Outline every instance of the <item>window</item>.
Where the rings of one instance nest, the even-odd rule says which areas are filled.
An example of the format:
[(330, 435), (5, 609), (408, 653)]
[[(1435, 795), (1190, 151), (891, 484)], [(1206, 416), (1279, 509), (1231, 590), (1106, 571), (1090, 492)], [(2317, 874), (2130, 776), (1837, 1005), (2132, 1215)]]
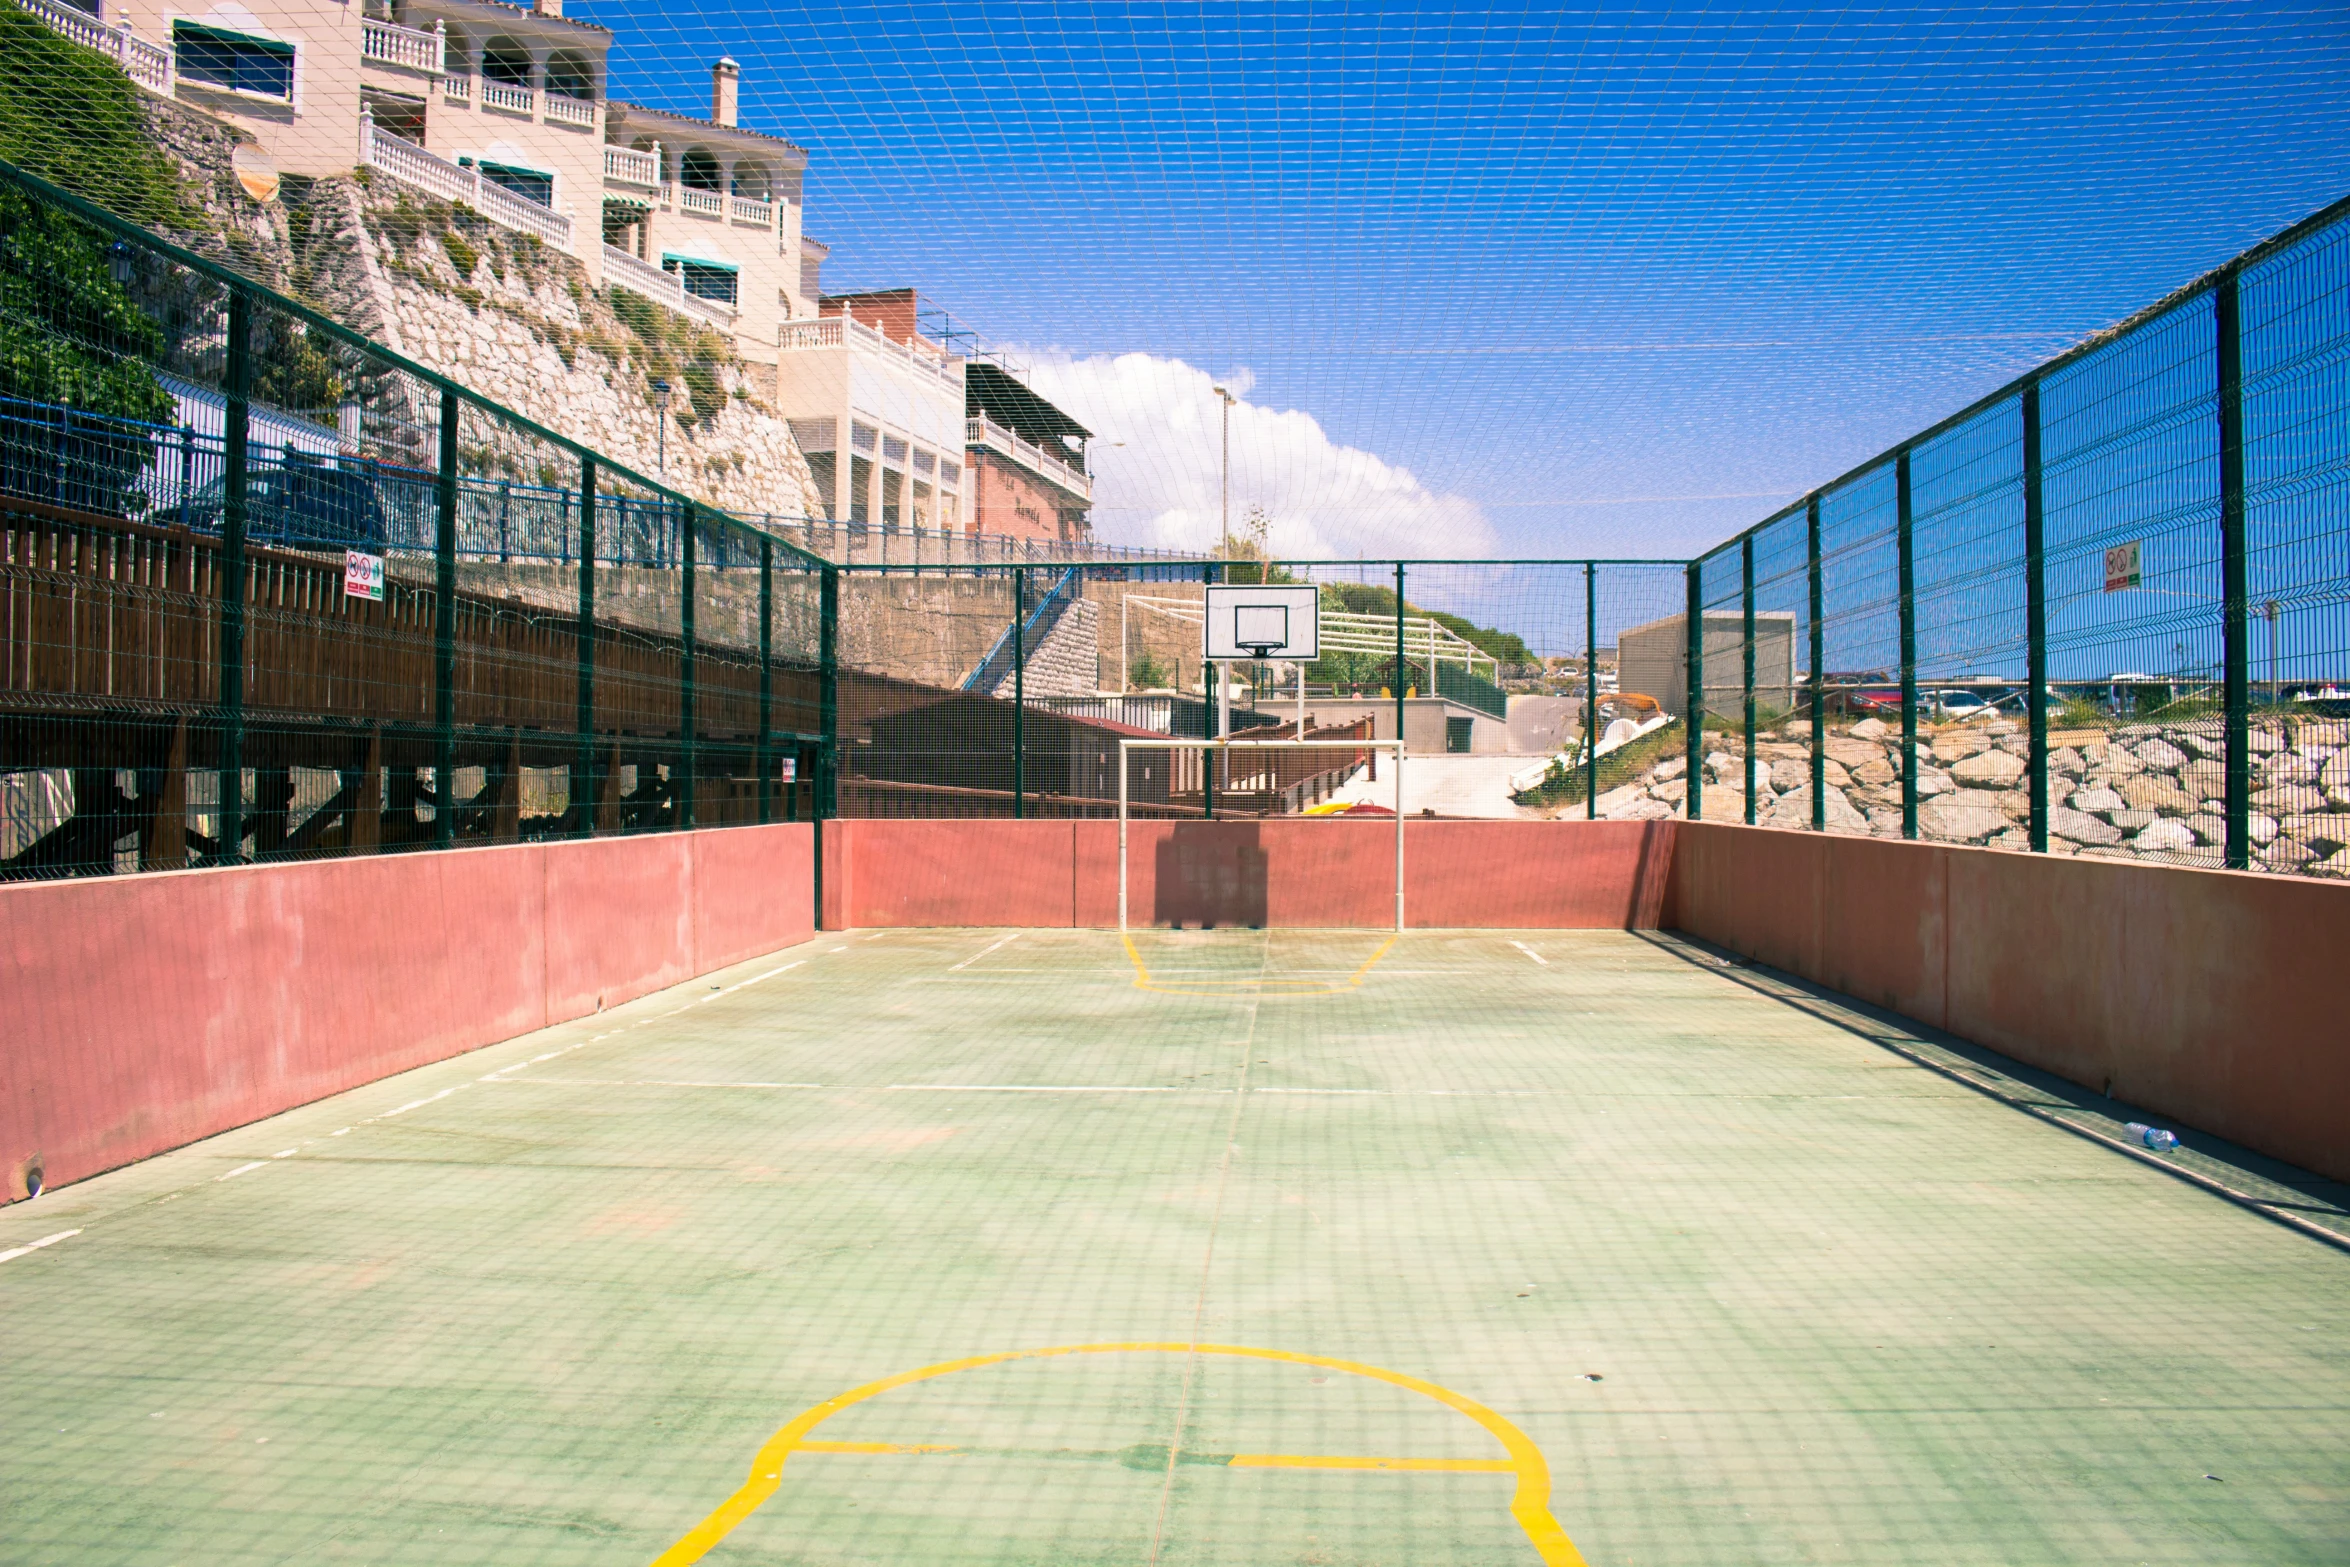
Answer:
[(662, 260), (663, 269), (680, 275), (687, 294), (733, 306), (738, 300), (738, 269), (732, 265), (664, 253)]
[(852, 445), (856, 450), (869, 453), (875, 450), (877, 437), (876, 432), (872, 427), (852, 421), (851, 434)]
[(908, 450), (907, 442), (900, 438), (885, 435), (882, 440), (882, 453), (885, 464), (900, 467), (904, 466)]
[(548, 172), (465, 157), (459, 159), (463, 166), (476, 167), (486, 179), (531, 202), (551, 208), (553, 204), (554, 175)]
[(290, 102), (293, 98), (295, 51), (291, 45), (178, 20), (173, 27), (177, 77), (184, 81)]

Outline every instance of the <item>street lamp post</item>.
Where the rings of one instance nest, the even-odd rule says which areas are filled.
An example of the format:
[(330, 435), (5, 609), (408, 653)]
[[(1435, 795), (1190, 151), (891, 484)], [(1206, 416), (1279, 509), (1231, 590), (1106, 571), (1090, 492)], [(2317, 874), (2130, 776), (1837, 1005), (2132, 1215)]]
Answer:
[(657, 473), (665, 479), (665, 458), (667, 414), (671, 396), (671, 385), (664, 379), (656, 378), (651, 383), (658, 420), (657, 451)]
[(1212, 388), (1222, 403), (1221, 519), (1219, 558), (1228, 559), (1230, 555), (1229, 522), (1229, 430), (1230, 412), (1235, 400), (1226, 387), (1219, 385)]

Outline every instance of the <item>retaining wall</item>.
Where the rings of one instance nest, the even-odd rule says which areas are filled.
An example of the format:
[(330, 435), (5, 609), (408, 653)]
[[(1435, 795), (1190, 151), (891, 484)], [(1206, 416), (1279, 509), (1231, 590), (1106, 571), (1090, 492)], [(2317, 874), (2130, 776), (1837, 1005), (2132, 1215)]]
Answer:
[(38, 1158), (47, 1184), (63, 1184), (373, 1080), (575, 1017), (811, 937), (810, 827), (788, 825), (0, 886), (0, 988), (7, 996), (7, 1043), (0, 1056), (0, 1197), (23, 1197), (28, 1164)]
[(2338, 1179), (2350, 1180), (2350, 1018), (2341, 964), (2350, 947), (2350, 885), (2292, 877), (2045, 856), (1707, 823), (1679, 823), (1667, 919), (1674, 927), (2195, 1127)]

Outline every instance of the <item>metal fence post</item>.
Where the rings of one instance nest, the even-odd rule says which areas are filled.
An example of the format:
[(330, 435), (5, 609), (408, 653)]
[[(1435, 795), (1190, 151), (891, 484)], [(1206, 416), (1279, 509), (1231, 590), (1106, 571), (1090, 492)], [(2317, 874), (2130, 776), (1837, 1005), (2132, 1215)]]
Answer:
[(1811, 823), (1813, 831), (1825, 832), (1827, 824), (1825, 756), (1826, 724), (1824, 706), (1825, 690), (1824, 579), (1820, 498), (1815, 494), (1807, 502), (1807, 570), (1809, 637), (1808, 656), (1809, 672)]
[(756, 819), (762, 825), (771, 822), (772, 766), (771, 734), (772, 719), (773, 540), (764, 536), (760, 540), (758, 635), (759, 663), (757, 735), (754, 751)]
[(442, 388), (436, 482), (436, 598), (435, 621), (435, 843), (441, 848), (451, 847), (455, 836), (455, 678), (456, 564), (460, 401), (454, 389)]
[(595, 568), (597, 465), (593, 456), (581, 460), (580, 553), (577, 581), (578, 621), (577, 652), (577, 741), (573, 775), (573, 805), (578, 813), (575, 836), (593, 836), (598, 792), (594, 750), (595, 642)]
[(1596, 637), (1596, 565), (1587, 561), (1585, 565), (1586, 605), (1586, 663), (1585, 704), (1582, 723), (1586, 769), (1586, 819), (1597, 819), (1596, 798), (1598, 791)]
[(821, 749), (813, 794), (814, 816), (819, 823), (838, 814), (838, 757), (839, 689), (838, 678), (839, 568), (829, 563), (820, 568), (819, 591), (819, 720)]
[(1901, 692), (1902, 828), (1905, 840), (1918, 837), (1917, 684), (1911, 455), (1906, 449), (1898, 454), (1896, 465), (1898, 603), (1899, 607), (1899, 651)]
[[(1407, 712), (1406, 703), (1407, 679), (1405, 610), (1406, 566), (1400, 559), (1395, 565), (1395, 677), (1394, 696), (1396, 704), (1395, 737), (1400, 746), (1404, 741)], [(1403, 806), (1401, 787), (1401, 767), (1397, 765), (1397, 811), (1400, 816)]]
[(1743, 690), (1744, 796), (1743, 818), (1746, 825), (1756, 825), (1757, 765), (1756, 636), (1754, 562), (1754, 540), (1751, 532), (1741, 540), (1742, 594), (1742, 668)]
[(1025, 603), (1026, 567), (1015, 567), (1013, 573), (1013, 598), (1012, 631), (1014, 674), (1013, 753), (1014, 819), (1022, 819), (1025, 814)]
[(1692, 561), (1686, 569), (1686, 599), (1685, 618), (1686, 730), (1685, 737), (1686, 771), (1685, 814), (1690, 821), (1703, 819), (1703, 725), (1705, 709), (1704, 686), (1703, 561)]
[[(1203, 810), (1205, 819), (1213, 820), (1215, 811), (1215, 789), (1216, 757), (1213, 750), (1203, 750), (1201, 754), (1203, 779)], [(1207, 717), (1204, 727), (1207, 738), (1215, 738), (1217, 731), (1216, 717), (1219, 693), (1209, 692), (1209, 681), (1216, 666), (1204, 657), (1205, 641), (1203, 635), (1203, 692), (1207, 694)], [(1212, 563), (1202, 567), (1203, 586), (1216, 584), (1220, 575), (1218, 566)], [(1203, 592), (1203, 628), (1204, 624), (1205, 595)]]
[(680, 511), (681, 649), (679, 701), (681, 749), (675, 820), (677, 828), (690, 831), (695, 825), (697, 746), (696, 687), (696, 617), (697, 507), (689, 500)]
[(2238, 274), (2231, 268), (2214, 289), (2221, 505), (2225, 744), (2226, 867), (2246, 870), (2250, 857), (2249, 806), (2249, 666), (2247, 524), (2245, 504)]
[(218, 834), (213, 859), (220, 864), (241, 863), (243, 835), (243, 751), (245, 654), (247, 482), (250, 384), (250, 297), (243, 287), (232, 287), (229, 300), (223, 455), (224, 459), (219, 632), (220, 773)]
[(2024, 387), (2021, 394), (2027, 620), (2027, 699), (2028, 725), (2027, 782), (2029, 793), (2029, 848), (2034, 852), (2047, 852), (2050, 821), (2047, 710), (2048, 671), (2042, 440), (2039, 385), (2035, 379)]

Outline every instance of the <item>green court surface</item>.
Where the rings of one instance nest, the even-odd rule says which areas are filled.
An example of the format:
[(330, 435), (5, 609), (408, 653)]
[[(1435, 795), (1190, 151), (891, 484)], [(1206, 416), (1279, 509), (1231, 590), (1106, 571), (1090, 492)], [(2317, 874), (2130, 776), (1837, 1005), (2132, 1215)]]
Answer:
[(1662, 937), (1574, 933), (1148, 933), (947, 931), (842, 935), (324, 1102), (0, 1212), (0, 1251), (78, 1231), (0, 1263), (0, 1562), (96, 1563), (1103, 1564), (2337, 1563), (2350, 1559), (2350, 1256), (1962, 1081), (1965, 1063)]

